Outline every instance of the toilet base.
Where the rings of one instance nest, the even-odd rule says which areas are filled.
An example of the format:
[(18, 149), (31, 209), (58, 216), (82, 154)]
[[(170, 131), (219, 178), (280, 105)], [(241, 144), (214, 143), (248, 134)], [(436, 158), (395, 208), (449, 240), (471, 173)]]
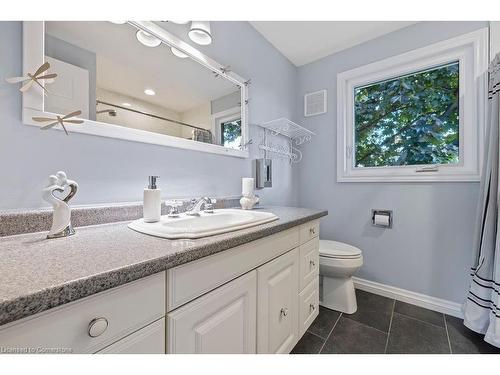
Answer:
[(325, 276), (321, 276), (322, 280), (322, 285), (320, 295), (320, 305), (324, 307), (342, 312), (348, 314), (354, 314), (357, 310), (357, 303), (354, 285), (351, 277), (345, 278), (334, 278)]

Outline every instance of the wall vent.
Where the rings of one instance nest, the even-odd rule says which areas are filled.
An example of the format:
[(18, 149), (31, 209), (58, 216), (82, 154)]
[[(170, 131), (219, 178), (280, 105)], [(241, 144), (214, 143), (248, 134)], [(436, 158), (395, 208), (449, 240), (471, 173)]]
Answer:
[(327, 112), (327, 90), (319, 90), (319, 91), (308, 93), (304, 95), (304, 116), (306, 117), (318, 115), (323, 114)]

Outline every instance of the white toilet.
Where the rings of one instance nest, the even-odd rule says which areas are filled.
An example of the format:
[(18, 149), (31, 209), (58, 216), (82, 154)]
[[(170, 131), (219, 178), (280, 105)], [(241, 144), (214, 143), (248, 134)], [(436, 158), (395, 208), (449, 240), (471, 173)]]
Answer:
[(320, 291), (320, 305), (330, 309), (349, 314), (356, 312), (357, 306), (355, 291), (352, 276), (363, 264), (362, 251), (355, 247), (341, 242), (326, 240), (319, 240), (320, 264), (320, 277), (322, 284)]

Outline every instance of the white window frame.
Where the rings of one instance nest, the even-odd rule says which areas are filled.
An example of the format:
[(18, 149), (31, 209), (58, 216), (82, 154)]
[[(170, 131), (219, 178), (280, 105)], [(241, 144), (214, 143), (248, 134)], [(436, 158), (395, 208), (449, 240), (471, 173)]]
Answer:
[(220, 130), (221, 123), (234, 120), (241, 119), (240, 107), (234, 107), (223, 111), (215, 113), (211, 115), (212, 129), (212, 134), (216, 137), (216, 141), (219, 142), (221, 137), (221, 128)]
[[(403, 182), (480, 181), (483, 138), (486, 111), (487, 71), (488, 66), (488, 27), (473, 32), (351, 70), (337, 74), (337, 182)], [(440, 66), (455, 61), (459, 61), (459, 163), (438, 165), (434, 171), (421, 171), (426, 167), (434, 167), (427, 165), (370, 167), (354, 167), (354, 90), (358, 87)]]

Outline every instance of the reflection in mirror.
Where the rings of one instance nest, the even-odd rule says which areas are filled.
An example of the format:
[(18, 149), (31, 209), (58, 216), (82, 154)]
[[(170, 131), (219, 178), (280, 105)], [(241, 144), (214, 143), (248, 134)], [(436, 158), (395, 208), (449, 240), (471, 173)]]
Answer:
[(78, 109), (82, 111), (81, 118), (145, 131), (220, 145), (229, 148), (240, 149), (242, 140), (241, 88), (223, 77), (219, 76), (182, 53), (164, 44), (158, 44), (158, 39), (128, 24), (119, 24), (108, 22), (52, 22), (45, 22), (45, 58), (51, 65), (51, 71), (58, 72), (58, 78), (47, 86), (49, 92), (44, 101), (44, 111), (62, 114)]

